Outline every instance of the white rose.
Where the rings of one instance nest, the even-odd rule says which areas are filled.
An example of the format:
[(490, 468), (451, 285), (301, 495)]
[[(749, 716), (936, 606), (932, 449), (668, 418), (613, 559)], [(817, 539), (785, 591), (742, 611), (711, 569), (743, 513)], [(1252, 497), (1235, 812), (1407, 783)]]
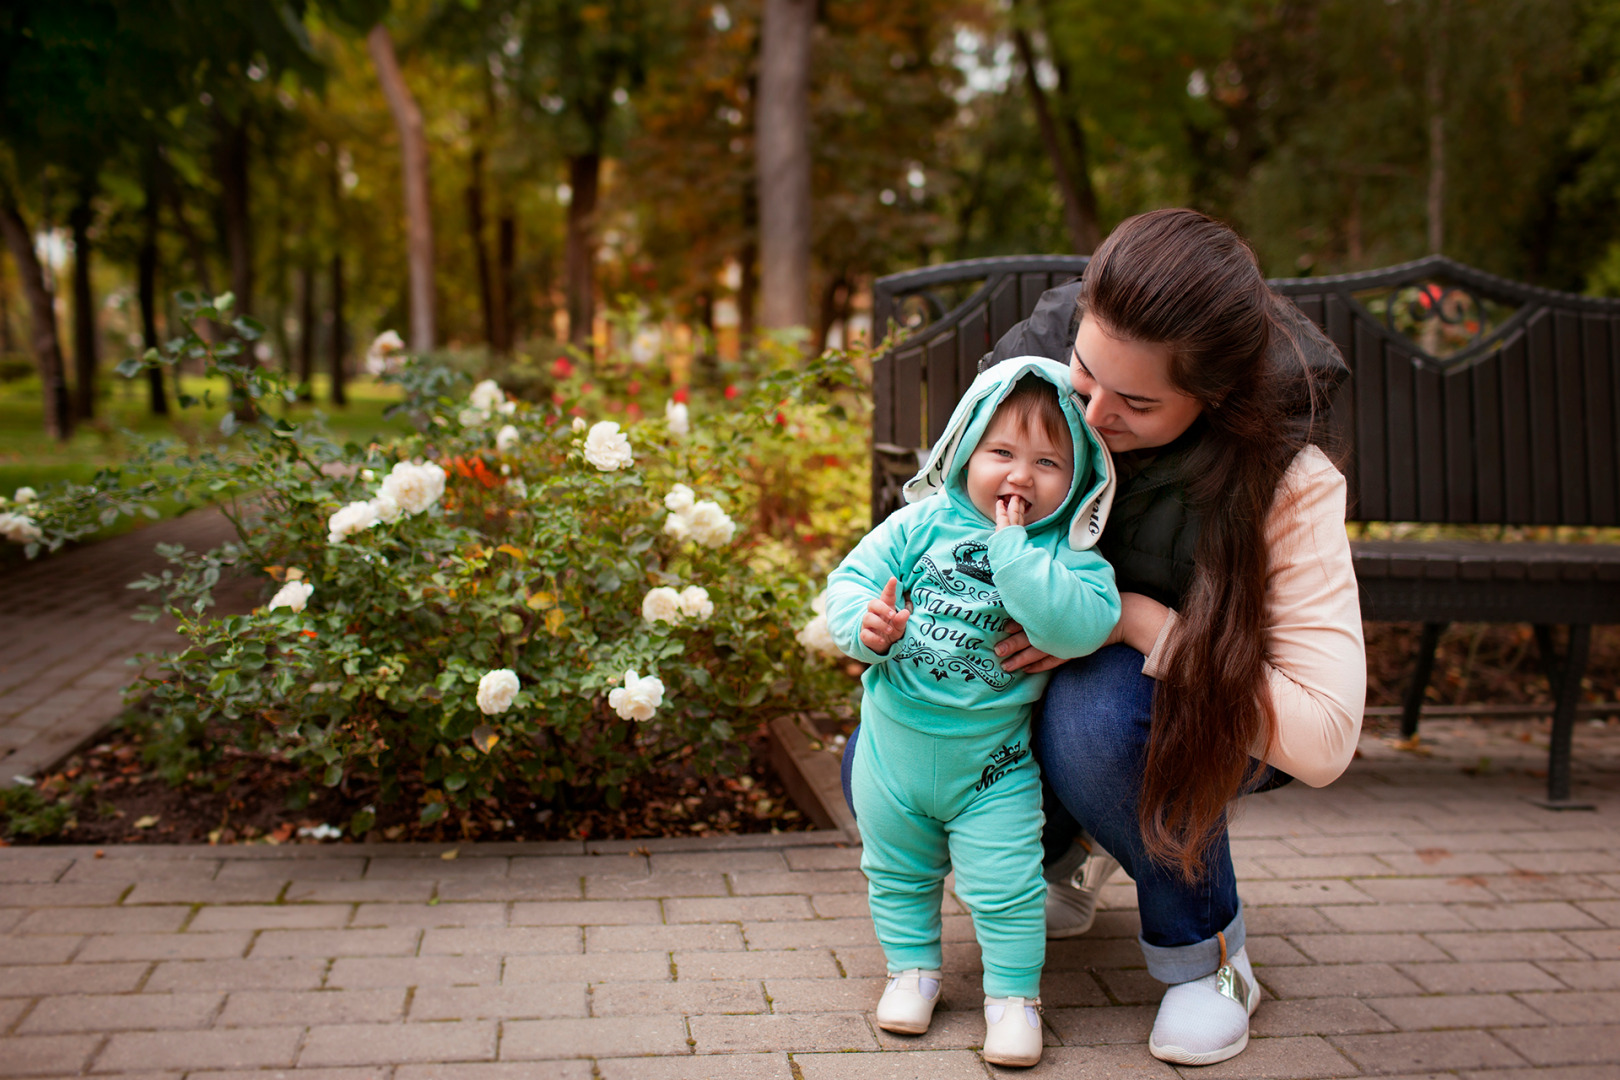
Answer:
[(26, 485), (15, 490), (14, 497), (15, 504), (22, 505), (36, 501), (38, 497), (36, 490)]
[(646, 366), (656, 359), (662, 343), (662, 333), (657, 327), (647, 327), (637, 332), (633, 338), (629, 350), (631, 358), (636, 364)]
[(392, 523), (398, 520), (403, 514), (403, 509), (397, 500), (391, 495), (380, 493), (371, 500), (371, 505), (378, 520), (383, 523)]
[(477, 426), (488, 419), (488, 415), (475, 408), (469, 407), (460, 410), (457, 416), (458, 423), (465, 427), (472, 427)]
[(368, 373), (377, 376), (399, 369), (398, 355), (404, 351), (404, 343), (396, 331), (387, 330), (377, 336), (368, 351), (365, 362), (365, 368)]
[(495, 413), (506, 401), (505, 394), (494, 380), (484, 380), (476, 385), (469, 396), (469, 404), (487, 417)]
[(718, 547), (730, 542), (735, 532), (735, 524), (716, 502), (705, 500), (695, 504), (688, 515), (688, 527), (694, 540), (703, 546)]
[(511, 705), (520, 687), (519, 679), (511, 669), (495, 669), (484, 674), (480, 680), (477, 693), (477, 705), (485, 715), (494, 715), (506, 711)]
[(405, 513), (414, 515), (428, 508), (443, 495), (446, 477), (444, 470), (437, 463), (429, 462), (421, 464), (398, 462), (383, 480), (378, 495), (392, 498)]
[(362, 481), (369, 483), (375, 481), (375, 474), (373, 470), (369, 469), (362, 469), (360, 473), (360, 477)]
[(716, 609), (705, 588), (698, 586), (688, 586), (679, 593), (680, 610), (683, 615), (701, 620), (709, 618)]
[(662, 621), (677, 624), (682, 614), (681, 594), (669, 587), (658, 587), (649, 591), (644, 598), (641, 610), (644, 620), (650, 622)]
[(835, 658), (843, 655), (830, 633), (825, 615), (817, 614), (797, 633), (796, 638), (805, 649), (813, 655), (830, 658)]
[(314, 589), (311, 584), (298, 580), (290, 580), (280, 588), (269, 603), (267, 610), (274, 610), (281, 607), (287, 607), (295, 614), (303, 611)]
[(576, 433), (584, 432), (587, 427), (587, 423), (582, 417), (576, 416), (571, 423), (572, 430)]
[(628, 438), (622, 434), (618, 422), (601, 421), (591, 427), (585, 441), (584, 452), (587, 461), (601, 471), (612, 471), (630, 466), (633, 462), (632, 448)]
[(663, 531), (678, 542), (684, 542), (692, 537), (690, 519), (687, 512), (675, 512), (669, 514), (666, 519)]
[(818, 614), (824, 614), (826, 607), (826, 592), (824, 590), (811, 601), (810, 606), (813, 613)]
[(695, 501), (695, 495), (692, 489), (683, 484), (676, 484), (664, 498), (664, 503), (669, 512), (682, 513), (691, 509)]
[(26, 515), (8, 512), (0, 512), (0, 534), (15, 543), (24, 544), (41, 541), (43, 535), (36, 523)]
[(502, 401), (496, 408), (497, 412), (502, 415), (512, 415), (516, 409), (516, 402), (512, 400), (508, 399)]
[(611, 690), (608, 700), (610, 706), (624, 720), (648, 721), (663, 702), (664, 684), (654, 676), (640, 677), (632, 668), (625, 672), (624, 687)]
[(506, 424), (497, 433), (495, 443), (497, 451), (504, 453), (517, 445), (520, 440), (518, 431), (514, 425)]
[(348, 504), (330, 517), (328, 522), (329, 534), (329, 543), (338, 543), (355, 533), (374, 526), (378, 521), (376, 510), (370, 501), (356, 501)]
[(688, 405), (671, 400), (666, 402), (665, 413), (666, 422), (672, 434), (679, 436), (686, 436), (690, 430), (690, 421)]
[(510, 481), (509, 488), (514, 498), (521, 500), (525, 500), (529, 497), (525, 481), (521, 478), (516, 478)]

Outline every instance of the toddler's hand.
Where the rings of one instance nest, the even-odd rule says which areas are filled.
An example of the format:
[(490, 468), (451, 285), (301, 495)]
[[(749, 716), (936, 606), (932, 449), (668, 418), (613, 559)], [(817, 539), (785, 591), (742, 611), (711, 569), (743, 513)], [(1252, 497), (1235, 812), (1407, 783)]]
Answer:
[(867, 611), (863, 617), (859, 638), (862, 644), (876, 653), (885, 654), (892, 645), (902, 637), (909, 615), (909, 610), (896, 608), (898, 581), (892, 576), (880, 596), (869, 602)]
[(1021, 526), (1025, 524), (1024, 515), (1029, 505), (1019, 496), (1009, 496), (1004, 499), (996, 499), (996, 532), (1010, 525)]

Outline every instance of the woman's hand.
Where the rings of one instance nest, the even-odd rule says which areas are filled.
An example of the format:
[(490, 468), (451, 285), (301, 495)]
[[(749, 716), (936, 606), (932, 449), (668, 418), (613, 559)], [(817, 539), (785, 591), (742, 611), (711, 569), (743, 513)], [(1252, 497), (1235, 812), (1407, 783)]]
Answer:
[(1004, 628), (1009, 631), (1009, 636), (995, 647), (996, 654), (1002, 661), (1001, 666), (1004, 671), (1011, 672), (1022, 670), (1032, 673), (1048, 672), (1066, 661), (1062, 658), (1053, 656), (1031, 645), (1020, 624), (1009, 619)]

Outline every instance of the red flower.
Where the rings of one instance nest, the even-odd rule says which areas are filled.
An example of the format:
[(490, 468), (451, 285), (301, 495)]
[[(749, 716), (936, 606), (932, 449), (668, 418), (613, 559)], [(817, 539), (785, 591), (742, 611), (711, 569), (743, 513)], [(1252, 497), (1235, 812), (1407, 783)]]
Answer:
[(643, 411), (639, 404), (632, 402), (627, 407), (627, 415), (632, 420), (637, 420), (641, 418)]
[(609, 400), (604, 403), (605, 410), (610, 413), (617, 413), (621, 407), (619, 402), (613, 400)]
[(779, 425), (784, 425), (785, 427), (786, 421), (785, 414), (779, 410), (775, 416), (775, 422)]
[(553, 391), (552, 396), (552, 400), (555, 405), (560, 406), (565, 403), (566, 397), (559, 391)]
[(318, 636), (317, 632), (313, 630), (307, 630), (307, 629), (300, 632), (303, 637), (313, 638)]
[(689, 398), (688, 387), (682, 386), (675, 389), (673, 397), (674, 401), (680, 404), (687, 404)]
[(728, 384), (724, 390), (724, 397), (729, 400), (737, 397), (739, 392), (737, 388), (734, 384)]
[(640, 381), (632, 379), (627, 386), (627, 393), (630, 395), (635, 395), (640, 393), (642, 387)]
[(588, 382), (582, 384), (581, 388), (581, 392), (587, 394), (593, 392), (594, 388), (592, 384)]
[(575, 371), (574, 367), (568, 359), (564, 356), (558, 356), (551, 366), (551, 372), (556, 378), (563, 379), (571, 377)]

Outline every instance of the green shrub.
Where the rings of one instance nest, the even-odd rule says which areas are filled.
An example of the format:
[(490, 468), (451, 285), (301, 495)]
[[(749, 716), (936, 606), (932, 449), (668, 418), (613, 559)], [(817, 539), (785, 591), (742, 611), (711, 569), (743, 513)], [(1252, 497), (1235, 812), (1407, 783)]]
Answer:
[[(152, 448), (195, 489), (225, 501), (239, 540), (207, 554), (169, 550), (172, 568), (135, 585), (158, 593), (189, 643), (137, 686), (155, 717), (148, 737), (173, 780), (230, 749), (283, 756), (327, 786), (361, 776), (392, 800), (406, 785), (426, 785), (421, 817), (429, 823), (470, 799), (497, 797), (518, 779), (546, 799), (617, 802), (627, 778), (674, 762), (729, 776), (739, 762), (745, 733), (775, 710), (846, 705), (853, 683), (796, 641), (826, 569), (865, 525), (860, 470), (826, 467), (827, 459), (854, 458), (866, 427), (835, 403), (853, 383), (849, 358), (835, 353), (808, 363), (786, 349), (763, 361), (779, 370), (724, 408), (695, 406), (689, 433), (679, 434), (662, 414), (625, 427), (571, 417), (571, 403), (519, 404), (487, 380), (468, 393), (464, 376), (410, 361), (394, 376), (407, 390), (401, 409), (420, 429), (386, 444), (340, 446), (281, 421), (245, 425), (239, 449)], [(273, 374), (237, 366), (193, 334), (153, 363), (200, 353), (232, 378), (241, 405), (280, 391)], [(120, 492), (69, 493), (34, 504), (41, 527), (57, 536), (96, 507), (128, 503), (128, 482)], [(215, 616), (211, 590), (229, 572), (262, 574), (277, 595), (248, 615)], [(362, 810), (350, 829), (366, 832), (372, 817)]]

